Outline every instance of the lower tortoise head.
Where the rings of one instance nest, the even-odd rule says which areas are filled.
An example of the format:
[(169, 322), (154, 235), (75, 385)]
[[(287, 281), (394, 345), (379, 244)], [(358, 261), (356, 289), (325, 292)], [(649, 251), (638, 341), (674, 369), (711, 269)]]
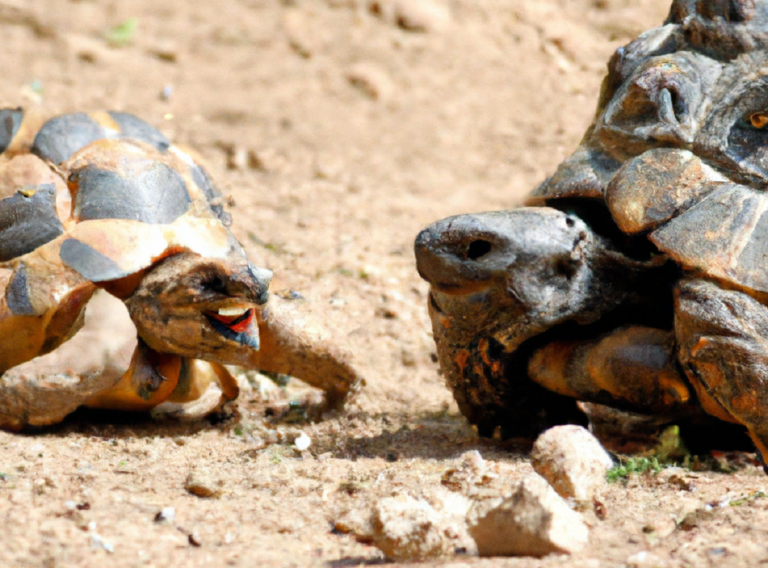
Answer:
[(140, 338), (156, 351), (227, 364), (241, 364), (247, 361), (249, 352), (259, 349), (259, 335), (255, 311), (267, 301), (269, 284), (272, 276), (271, 271), (253, 266), (245, 257), (220, 259), (203, 257), (183, 252), (165, 259), (148, 272), (126, 303)]

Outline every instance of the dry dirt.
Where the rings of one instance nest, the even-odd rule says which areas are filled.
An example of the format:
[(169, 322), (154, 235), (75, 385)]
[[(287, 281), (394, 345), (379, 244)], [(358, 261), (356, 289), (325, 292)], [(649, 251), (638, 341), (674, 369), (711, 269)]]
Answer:
[[(606, 60), (616, 47), (665, 18), (669, 0), (444, 0), (449, 18), (432, 16), (425, 31), (406, 30), (386, 14), (373, 15), (366, 0), (132, 0), (0, 0), (0, 104), (40, 107), (47, 113), (105, 108), (133, 112), (205, 155), (221, 188), (234, 199), (235, 232), (253, 258), (276, 272), (274, 289), (292, 289), (327, 309), (327, 325), (334, 327), (367, 378), (367, 385), (348, 413), (311, 424), (297, 416), (269, 422), (265, 398), (285, 399), (301, 391), (296, 385), (264, 395), (256, 390), (241, 397), (234, 417), (188, 424), (79, 413), (60, 426), (25, 435), (0, 433), (0, 565), (29, 567), (94, 566), (353, 566), (384, 562), (378, 550), (331, 529), (342, 510), (367, 507), (377, 497), (435, 486), (463, 452), (477, 448), (486, 459), (510, 464), (521, 473), (532, 469), (517, 445), (477, 439), (459, 414), (438, 373), (425, 305), (426, 286), (415, 274), (411, 242), (421, 227), (450, 214), (512, 207), (574, 147), (589, 121)], [(592, 527), (590, 548), (574, 557), (502, 559), (454, 558), (451, 566), (746, 566), (768, 562), (768, 498), (736, 499), (766, 487), (768, 479), (751, 465), (731, 475), (702, 473), (690, 491), (646, 476), (608, 486), (604, 492), (605, 520), (586, 515)], [(192, 496), (184, 485), (192, 468), (208, 470), (222, 495), (214, 500)], [(131, 17), (139, 23), (125, 46), (108, 46), (103, 34)], [(291, 443), (301, 429), (313, 440), (307, 452), (298, 452)], [(154, 516), (165, 507), (175, 507), (177, 520), (158, 524)], [(675, 527), (685, 513), (712, 503), (711, 509)], [(241, 169), (227, 168), (227, 148), (236, 148)]]

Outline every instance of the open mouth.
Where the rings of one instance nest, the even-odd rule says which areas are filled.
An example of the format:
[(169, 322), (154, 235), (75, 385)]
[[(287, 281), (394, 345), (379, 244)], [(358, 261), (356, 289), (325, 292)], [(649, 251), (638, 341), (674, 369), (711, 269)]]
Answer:
[(252, 348), (258, 350), (260, 346), (258, 327), (255, 322), (255, 312), (253, 308), (243, 307), (231, 307), (229, 308), (222, 308), (214, 312), (210, 311), (204, 312), (204, 314), (213, 328), (226, 338), (237, 342)]

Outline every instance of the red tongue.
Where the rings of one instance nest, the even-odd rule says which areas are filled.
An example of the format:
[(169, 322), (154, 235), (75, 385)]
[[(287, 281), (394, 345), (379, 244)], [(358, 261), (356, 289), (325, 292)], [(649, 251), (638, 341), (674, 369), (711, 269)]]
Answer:
[(224, 316), (217, 313), (212, 313), (210, 314), (213, 318), (227, 326), (233, 331), (239, 333), (248, 332), (252, 323), (254, 315), (254, 311), (251, 309), (246, 312), (238, 316)]

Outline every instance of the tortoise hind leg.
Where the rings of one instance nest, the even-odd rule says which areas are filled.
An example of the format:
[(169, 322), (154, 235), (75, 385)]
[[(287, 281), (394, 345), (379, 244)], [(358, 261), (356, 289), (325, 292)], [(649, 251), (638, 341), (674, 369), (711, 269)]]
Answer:
[(27, 269), (26, 263), (21, 263), (14, 269), (0, 268), (0, 374), (11, 368), (52, 351), (71, 338), (83, 325), (84, 308), (96, 290), (94, 285), (65, 270), (58, 274), (39, 274), (33, 269)]
[(649, 327), (634, 326), (615, 330), (594, 340), (555, 341), (537, 350), (529, 361), (529, 373), (532, 379), (549, 390), (584, 401), (594, 402), (645, 414), (672, 417), (688, 415), (695, 410), (695, 400), (685, 379), (678, 370), (675, 357), (674, 333)]
[[(106, 294), (98, 294), (88, 306), (84, 327), (72, 339), (50, 353), (18, 365), (6, 371), (0, 380), (0, 428), (16, 430), (28, 425), (41, 426), (59, 422), (97, 393), (110, 388), (119, 380), (128, 363), (135, 346), (135, 329), (125, 313), (125, 322), (119, 319), (120, 310), (125, 311), (122, 303)], [(0, 336), (0, 352), (7, 344), (4, 336)], [(67, 333), (72, 334), (75, 330), (70, 328)]]
[(679, 357), (685, 371), (698, 394), (702, 407), (710, 414), (727, 421), (744, 424), (762, 456), (768, 456), (768, 307), (742, 292), (723, 289), (709, 281), (693, 279), (681, 282), (676, 291), (676, 314), (675, 329), (680, 351)]

